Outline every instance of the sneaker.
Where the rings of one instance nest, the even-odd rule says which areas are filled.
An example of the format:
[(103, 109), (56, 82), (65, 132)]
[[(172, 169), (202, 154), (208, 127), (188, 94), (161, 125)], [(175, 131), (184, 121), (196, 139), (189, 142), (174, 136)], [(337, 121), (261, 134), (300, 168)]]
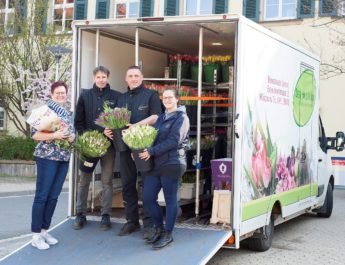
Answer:
[(128, 235), (132, 233), (140, 230), (140, 225), (137, 221), (136, 223), (132, 222), (129, 222), (125, 223), (118, 234), (119, 236), (123, 236)]
[(166, 232), (161, 235), (161, 237), (154, 243), (153, 244), (152, 249), (157, 250), (169, 245), (170, 244), (174, 241), (173, 240), (171, 233)]
[(157, 230), (153, 227), (149, 226), (145, 227), (143, 229), (143, 239), (146, 240), (152, 238), (156, 231)]
[(42, 234), (37, 234), (33, 235), (31, 243), (32, 246), (35, 247), (40, 250), (44, 250), (49, 249), (49, 246), (45, 241), (41, 235)]
[(85, 224), (87, 220), (86, 221), (86, 216), (84, 214), (80, 213), (78, 213), (75, 219), (73, 226), (74, 229), (77, 230), (82, 229)]
[(42, 232), (41, 231), (41, 236), (45, 241), (46, 243), (50, 245), (54, 245), (58, 243), (58, 240), (51, 235), (46, 231)]
[(109, 214), (103, 214), (102, 217), (100, 225), (100, 229), (104, 231), (109, 230), (111, 227), (110, 217)]

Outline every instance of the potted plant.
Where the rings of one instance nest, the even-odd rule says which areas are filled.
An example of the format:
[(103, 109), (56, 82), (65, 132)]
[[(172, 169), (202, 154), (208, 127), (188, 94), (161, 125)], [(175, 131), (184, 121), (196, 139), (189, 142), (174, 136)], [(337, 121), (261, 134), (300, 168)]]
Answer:
[(230, 74), (229, 70), (231, 65), (232, 56), (231, 55), (228, 55), (224, 56), (219, 56), (219, 60), (221, 64), (221, 69), (222, 81), (225, 82), (229, 82), (229, 78)]
[[(196, 192), (196, 173), (194, 172), (186, 172), (182, 177), (181, 182), (180, 195), (181, 199), (190, 199), (195, 198)], [(199, 189), (199, 195), (203, 194), (204, 185), (205, 181), (203, 172), (200, 172)]]
[(100, 157), (102, 157), (107, 151), (110, 145), (110, 143), (106, 137), (101, 133), (95, 130), (91, 131), (88, 131), (77, 137), (76, 141), (74, 146), (79, 155), (81, 162), (79, 169), (84, 172), (88, 173), (92, 173)]
[(178, 62), (179, 60), (181, 63), (181, 79), (186, 79), (190, 78), (190, 63), (192, 56), (188, 55), (183, 55), (177, 54), (175, 55), (169, 55), (169, 66), (170, 76), (174, 78), (177, 78), (177, 74)]
[(129, 147), (132, 151), (134, 161), (139, 172), (146, 172), (152, 170), (152, 159), (147, 160), (143, 160), (139, 157), (139, 153), (140, 153), (145, 149), (152, 146), (157, 135), (158, 130), (151, 126), (147, 125), (134, 125), (123, 131), (123, 140)]
[(130, 121), (131, 112), (126, 108), (115, 108), (113, 109), (108, 106), (107, 103), (104, 103), (104, 110), (95, 121), (96, 124), (102, 127), (111, 129), (113, 134), (113, 141), (115, 150), (119, 152), (124, 151), (129, 149), (125, 144), (122, 139), (122, 132)]
[[(212, 135), (208, 135), (210, 136), (203, 136), (200, 141), (200, 164), (201, 162), (203, 168), (205, 167), (209, 167), (213, 154), (213, 149), (215, 145), (216, 140), (214, 136)], [(196, 152), (197, 142), (196, 138), (190, 138), (188, 141), (186, 154), (187, 164), (187, 169), (191, 169), (195, 168), (196, 160), (197, 160), (196, 156)]]

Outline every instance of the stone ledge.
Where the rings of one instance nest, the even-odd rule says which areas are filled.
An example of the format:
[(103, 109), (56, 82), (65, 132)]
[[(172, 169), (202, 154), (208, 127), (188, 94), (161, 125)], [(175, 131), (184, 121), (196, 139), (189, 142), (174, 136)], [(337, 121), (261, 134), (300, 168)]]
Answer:
[(31, 160), (0, 160), (0, 164), (20, 164), (31, 165), (35, 165), (35, 161)]

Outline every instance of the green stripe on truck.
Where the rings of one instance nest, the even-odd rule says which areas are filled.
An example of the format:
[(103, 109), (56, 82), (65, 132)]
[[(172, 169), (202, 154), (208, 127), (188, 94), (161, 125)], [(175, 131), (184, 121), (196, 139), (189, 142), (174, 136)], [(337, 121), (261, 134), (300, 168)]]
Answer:
[(271, 211), (273, 204), (277, 201), (279, 201), (282, 207), (298, 202), (300, 200), (306, 199), (310, 196), (315, 196), (317, 193), (317, 183), (313, 183), (315, 184), (302, 186), (288, 191), (268, 196), (248, 202), (243, 204), (242, 209), (242, 222), (247, 220), (267, 213)]

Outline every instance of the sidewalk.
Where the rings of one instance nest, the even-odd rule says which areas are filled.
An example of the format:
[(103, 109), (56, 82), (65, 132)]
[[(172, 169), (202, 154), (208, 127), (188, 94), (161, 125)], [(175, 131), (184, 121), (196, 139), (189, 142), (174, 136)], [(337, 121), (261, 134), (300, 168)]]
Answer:
[[(27, 177), (1, 177), (0, 175), (0, 197), (10, 196), (17, 195), (28, 195), (33, 194), (35, 193), (36, 185), (36, 179)], [(67, 191), (68, 187), (68, 180), (66, 180), (63, 186), (63, 191)]]

